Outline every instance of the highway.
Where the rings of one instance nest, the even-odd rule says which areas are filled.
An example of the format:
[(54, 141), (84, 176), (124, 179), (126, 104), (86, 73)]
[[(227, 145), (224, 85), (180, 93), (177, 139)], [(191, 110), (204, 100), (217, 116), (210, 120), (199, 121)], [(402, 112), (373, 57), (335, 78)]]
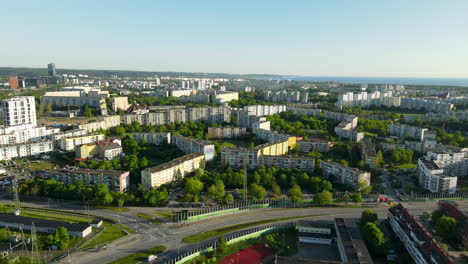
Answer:
[[(78, 263), (103, 264), (158, 245), (164, 245), (168, 247), (168, 251), (159, 255), (159, 263), (177, 254), (178, 249), (182, 252), (199, 247), (211, 241), (203, 241), (197, 244), (188, 245), (181, 241), (185, 237), (218, 228), (245, 223), (269, 219), (287, 217), (309, 217), (314, 214), (313, 219), (332, 219), (336, 217), (359, 217), (364, 208), (339, 208), (327, 207), (305, 208), (286, 208), (254, 210), (247, 214), (240, 214), (214, 218), (196, 222), (186, 226), (175, 228), (170, 228), (169, 224), (156, 225), (135, 215), (139, 212), (154, 213), (159, 208), (139, 207), (127, 207), (130, 212), (118, 212), (109, 210), (90, 208), (89, 214), (114, 219), (136, 230), (138, 234), (132, 234), (107, 245), (105, 249), (97, 250), (90, 250), (73, 254), (64, 259), (59, 263)], [(70, 203), (46, 202), (22, 202), (23, 206), (69, 210), (83, 213), (87, 212), (84, 207), (74, 205)], [(405, 203), (405, 205), (413, 215), (420, 215), (425, 212), (432, 212), (436, 207), (436, 202)], [(372, 207), (378, 214), (380, 218), (386, 218), (388, 207)], [(463, 212), (468, 210), (468, 201), (459, 201), (460, 208)], [(0, 200), (3, 204), (11, 201)], [(167, 211), (167, 207), (159, 209)]]

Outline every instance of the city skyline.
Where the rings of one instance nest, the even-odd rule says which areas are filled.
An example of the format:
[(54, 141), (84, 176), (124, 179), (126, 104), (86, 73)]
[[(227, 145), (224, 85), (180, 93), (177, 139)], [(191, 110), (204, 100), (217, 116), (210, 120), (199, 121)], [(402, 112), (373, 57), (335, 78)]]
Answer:
[[(80, 5), (63, 2), (47, 1), (43, 2), (25, 1), (28, 7), (20, 13), (10, 13), (0, 22), (8, 37), (0, 54), (0, 67), (44, 67), (45, 63), (53, 62), (61, 68), (76, 69), (193, 72), (209, 72), (241, 74), (270, 74), (304, 76), (467, 78), (468, 56), (466, 49), (468, 45), (468, 36), (463, 33), (468, 21), (463, 12), (468, 6), (465, 1), (452, 1), (448, 4), (435, 1), (416, 2), (393, 1), (389, 3), (342, 1), (318, 2), (296, 1), (291, 3), (279, 2), (222, 2), (208, 1), (197, 3), (186, 1), (176, 3), (141, 1), (136, 5), (124, 1), (118, 2), (102, 1), (98, 3), (82, 1)], [(6, 11), (16, 4), (6, 2)]]

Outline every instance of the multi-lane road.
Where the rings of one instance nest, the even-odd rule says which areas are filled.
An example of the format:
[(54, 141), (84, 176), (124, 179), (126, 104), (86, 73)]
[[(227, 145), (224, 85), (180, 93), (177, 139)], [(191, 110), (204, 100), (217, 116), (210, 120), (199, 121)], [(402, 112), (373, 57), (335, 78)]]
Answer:
[[(166, 260), (176, 254), (179, 249), (182, 252), (190, 248), (200, 246), (198, 245), (191, 245), (189, 246), (182, 242), (182, 239), (188, 236), (222, 227), (268, 219), (287, 217), (310, 217), (312, 214), (314, 219), (331, 219), (337, 217), (360, 217), (363, 208), (335, 208), (331, 207), (301, 208), (294, 209), (290, 208), (268, 209), (254, 210), (247, 214), (231, 215), (223, 217), (218, 217), (193, 223), (184, 227), (172, 228), (168, 225), (156, 225), (135, 215), (139, 212), (145, 212), (152, 215), (159, 208), (137, 207), (128, 207), (129, 212), (118, 212), (102, 209), (90, 209), (90, 214), (115, 219), (137, 231), (137, 234), (132, 234), (114, 242), (99, 250), (90, 250), (73, 254), (61, 261), (61, 263), (78, 263), (103, 264), (158, 245), (164, 245), (168, 247), (168, 252), (159, 255), (161, 260)], [(85, 208), (68, 203), (46, 202), (23, 202), (23, 206), (38, 207), (48, 207), (56, 209), (71, 210), (82, 213), (87, 213)], [(436, 202), (418, 202), (404, 205), (415, 215), (420, 215), (425, 212), (430, 212), (436, 208)], [(386, 218), (388, 208), (383, 206), (371, 208), (377, 212), (380, 218)], [(464, 211), (468, 211), (468, 201), (460, 201), (460, 209)], [(7, 204), (10, 201), (0, 201)]]

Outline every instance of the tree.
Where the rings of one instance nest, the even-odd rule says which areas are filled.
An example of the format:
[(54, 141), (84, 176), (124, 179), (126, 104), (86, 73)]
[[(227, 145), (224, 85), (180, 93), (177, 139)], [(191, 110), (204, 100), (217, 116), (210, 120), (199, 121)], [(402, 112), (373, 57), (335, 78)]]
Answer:
[(229, 193), (230, 194), (226, 194), (224, 198), (224, 202), (228, 203), (232, 203), (234, 200), (234, 199), (233, 195)]
[(436, 225), (437, 221), (443, 216), (443, 213), (439, 210), (435, 210), (434, 212), (433, 210), (431, 217), (431, 221), (433, 225)]
[(190, 178), (186, 180), (185, 189), (186, 193), (191, 194), (195, 196), (200, 194), (200, 193), (203, 189), (203, 183), (199, 180), (192, 178)]
[(58, 227), (55, 231), (54, 237), (55, 241), (56, 244), (59, 249), (63, 249), (68, 248), (70, 240), (69, 233), (68, 235), (68, 230), (64, 227)]
[(227, 247), (226, 241), (224, 235), (222, 235), (218, 237), (217, 246), (216, 251), (218, 256), (222, 256), (226, 251)]
[(359, 193), (353, 193), (355, 194), (351, 194), (350, 197), (353, 202), (357, 205), (358, 203), (362, 203), (363, 201), (362, 195)]
[(454, 218), (445, 216), (441, 216), (437, 221), (435, 227), (436, 233), (446, 240), (451, 241), (455, 240), (456, 238), (458, 229), (456, 221)]
[(46, 112), (51, 112), (52, 110), (52, 105), (53, 104), (50, 103), (46, 104), (45, 109)]
[(332, 193), (326, 190), (321, 191), (323, 192), (317, 193), (314, 197), (314, 203), (321, 205), (326, 205), (330, 204), (333, 200), (333, 198)]
[(88, 118), (90, 118), (94, 116), (94, 109), (90, 108), (87, 104), (84, 105), (84, 109), (83, 111), (84, 115)]
[(281, 187), (275, 182), (274, 181), (271, 185), (271, 188), (274, 194), (276, 195), (280, 195), (281, 193)]
[(295, 184), (290, 190), (289, 188), (288, 195), (293, 202), (296, 203), (300, 203), (302, 200), (302, 195), (303, 195), (300, 187), (298, 186), (300, 185)]
[(225, 187), (223, 182), (219, 180), (214, 183), (216, 184), (211, 185), (208, 189), (208, 195), (213, 199), (218, 202), (222, 201), (225, 195)]
[(104, 184), (98, 184), (95, 195), (95, 202), (98, 204), (102, 204), (107, 205), (111, 203), (112, 203), (113, 199), (112, 195), (109, 192), (108, 186)]
[(113, 133), (119, 137), (124, 137), (126, 131), (125, 128), (121, 127), (115, 127), (113, 131), (115, 132)]
[(257, 184), (251, 184), (249, 190), (250, 194), (255, 198), (253, 199), (262, 200), (266, 196), (266, 192), (265, 188)]
[(365, 242), (371, 253), (378, 255), (384, 255), (385, 253), (386, 245), (386, 241), (383, 233), (378, 227), (375, 223), (368, 222), (362, 227), (362, 231), (364, 239)]
[(346, 192), (343, 196), (342, 198), (345, 203), (345, 205), (347, 205), (349, 201), (350, 197), (348, 193)]
[(366, 209), (362, 212), (361, 219), (361, 225), (365, 225), (367, 223), (373, 223), (377, 222), (378, 218), (377, 214), (372, 210), (370, 209)]

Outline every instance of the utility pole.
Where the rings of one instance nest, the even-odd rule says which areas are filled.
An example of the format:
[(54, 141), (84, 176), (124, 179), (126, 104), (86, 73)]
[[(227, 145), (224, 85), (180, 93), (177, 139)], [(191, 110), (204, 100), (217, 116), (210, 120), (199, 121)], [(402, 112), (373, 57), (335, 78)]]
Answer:
[(18, 190), (18, 186), (16, 176), (13, 180), (13, 187), (14, 195), (15, 209), (14, 214), (17, 216), (21, 215), (20, 214), (20, 206)]

